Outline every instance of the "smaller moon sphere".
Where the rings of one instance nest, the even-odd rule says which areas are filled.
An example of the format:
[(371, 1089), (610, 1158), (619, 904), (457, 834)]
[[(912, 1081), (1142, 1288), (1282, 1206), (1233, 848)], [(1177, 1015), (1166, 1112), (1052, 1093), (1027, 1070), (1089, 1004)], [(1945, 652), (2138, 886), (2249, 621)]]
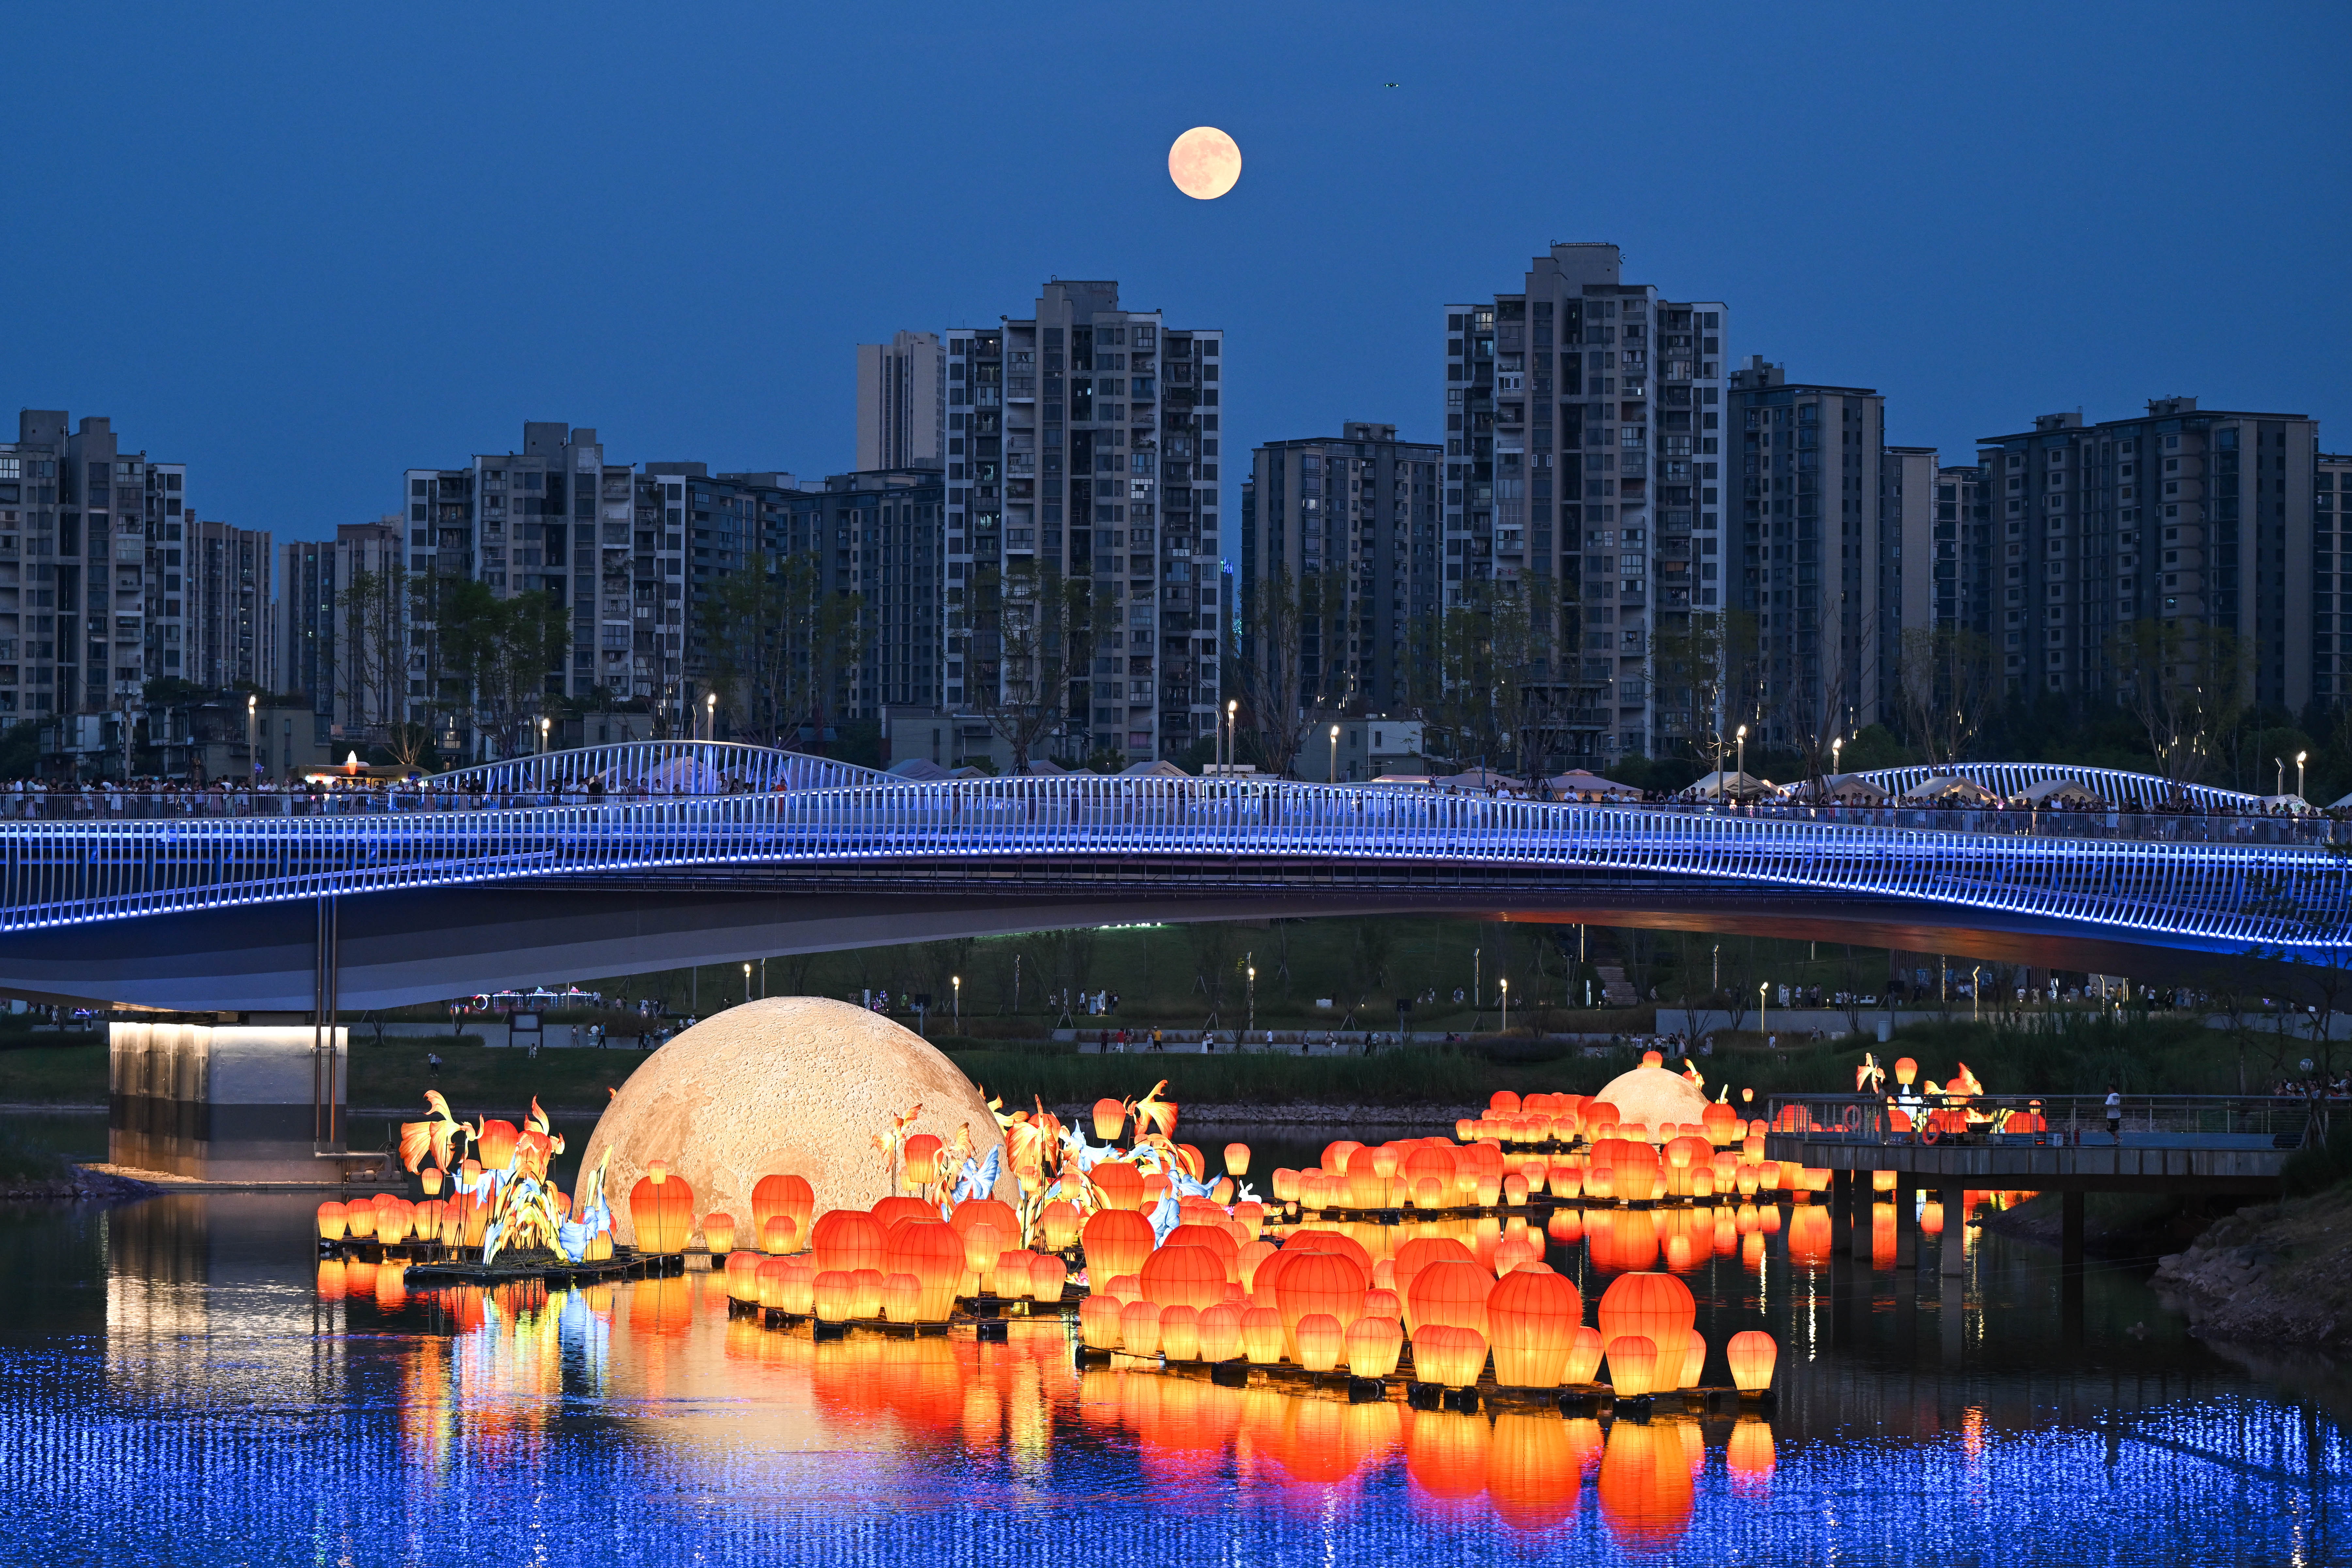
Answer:
[(1171, 147), (1168, 163), (1171, 178), (1182, 194), (1199, 200), (1213, 200), (1228, 193), (1237, 182), (1243, 163), (1237, 144), (1222, 130), (1203, 126), (1186, 131)]

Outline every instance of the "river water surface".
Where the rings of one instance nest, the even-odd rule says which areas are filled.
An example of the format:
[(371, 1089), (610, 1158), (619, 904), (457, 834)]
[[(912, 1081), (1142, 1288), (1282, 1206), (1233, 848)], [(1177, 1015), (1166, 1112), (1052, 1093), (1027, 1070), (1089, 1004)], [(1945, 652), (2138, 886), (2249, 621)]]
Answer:
[[(1601, 1422), (1423, 1412), (1135, 1372), (1078, 1371), (1057, 1324), (1016, 1324), (1008, 1343), (860, 1339), (824, 1344), (730, 1318), (715, 1276), (572, 1291), (434, 1295), (313, 1257), (310, 1198), (213, 1194), (0, 1214), (0, 1563), (1053, 1563), (1355, 1564), (1626, 1561), (1703, 1563), (2315, 1563), (2352, 1562), (2352, 1451), (2341, 1425), (2352, 1391), (2326, 1363), (2218, 1352), (2186, 1337), (2127, 1268), (2094, 1267), (2071, 1322), (2053, 1252), (1970, 1232), (1965, 1276), (1942, 1278), (1927, 1238), (1916, 1272), (1769, 1239), (1759, 1265), (1705, 1251), (1688, 1273), (1719, 1384), (1723, 1338), (1761, 1325), (1782, 1342), (1776, 1401), (1763, 1417)], [(1607, 1229), (1549, 1255), (1595, 1301), (1622, 1250)], [(38, 1135), (82, 1154), (93, 1124), (51, 1117)]]

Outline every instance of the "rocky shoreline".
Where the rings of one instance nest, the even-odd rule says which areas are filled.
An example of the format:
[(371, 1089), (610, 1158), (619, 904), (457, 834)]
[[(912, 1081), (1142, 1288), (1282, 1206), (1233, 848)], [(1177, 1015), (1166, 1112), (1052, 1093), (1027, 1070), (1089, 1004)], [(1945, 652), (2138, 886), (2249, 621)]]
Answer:
[(160, 1190), (139, 1182), (76, 1166), (71, 1176), (45, 1179), (0, 1179), (0, 1201), (70, 1202), (114, 1202), (147, 1196)]
[(2204, 1339), (2338, 1351), (2352, 1350), (2352, 1191), (2337, 1189), (2311, 1197), (2242, 1209), (2211, 1226), (2186, 1250), (2162, 1257), (2150, 1281), (2167, 1306), (2189, 1318), (2191, 1333)]

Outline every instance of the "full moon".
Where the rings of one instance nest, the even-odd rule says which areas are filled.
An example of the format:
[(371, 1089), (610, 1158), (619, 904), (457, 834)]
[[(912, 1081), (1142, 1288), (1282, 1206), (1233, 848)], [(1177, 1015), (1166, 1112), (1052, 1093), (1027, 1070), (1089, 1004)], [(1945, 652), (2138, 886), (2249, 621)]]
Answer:
[(1213, 200), (1228, 193), (1237, 182), (1243, 163), (1237, 144), (1222, 130), (1203, 126), (1186, 131), (1171, 147), (1168, 162), (1170, 176), (1181, 192), (1198, 200)]

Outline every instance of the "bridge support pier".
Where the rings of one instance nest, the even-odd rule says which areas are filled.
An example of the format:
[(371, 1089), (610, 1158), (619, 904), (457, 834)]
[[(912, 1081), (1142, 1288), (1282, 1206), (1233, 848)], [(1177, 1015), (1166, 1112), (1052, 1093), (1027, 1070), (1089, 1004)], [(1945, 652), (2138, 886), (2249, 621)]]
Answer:
[(1916, 1268), (1917, 1242), (1916, 1209), (1917, 1185), (1910, 1172), (1898, 1173), (1895, 1195), (1895, 1267), (1898, 1270)]
[(2084, 1256), (2085, 1194), (2079, 1190), (2069, 1190), (2061, 1194), (2061, 1309), (2063, 1338), (2070, 1343), (2080, 1342), (2083, 1325), (2084, 1263)]
[(1940, 1273), (1946, 1276), (1960, 1276), (1965, 1274), (1965, 1217), (1964, 1189), (1955, 1186), (1944, 1186), (1938, 1194), (1943, 1211), (1943, 1228), (1940, 1239), (1938, 1266)]

